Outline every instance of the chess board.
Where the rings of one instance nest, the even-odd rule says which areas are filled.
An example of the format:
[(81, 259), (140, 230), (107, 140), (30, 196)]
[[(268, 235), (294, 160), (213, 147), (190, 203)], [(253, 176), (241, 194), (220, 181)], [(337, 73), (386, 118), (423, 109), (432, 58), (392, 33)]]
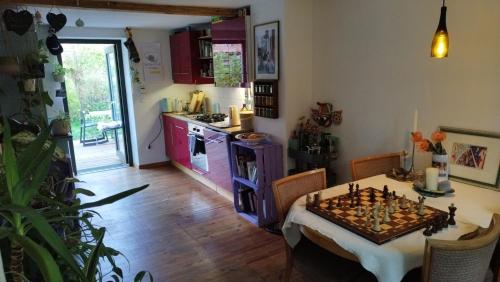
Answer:
[[(431, 207), (425, 206), (425, 214), (421, 216), (417, 214), (417, 209), (410, 213), (408, 209), (400, 209), (389, 215), (391, 219), (387, 224), (380, 220), (380, 226), (381, 230), (377, 232), (366, 226), (365, 208), (368, 206), (370, 211), (376, 202), (381, 201), (385, 207), (386, 200), (383, 197), (383, 192), (377, 189), (369, 187), (364, 189), (359, 189), (361, 204), (363, 211), (363, 216), (356, 216), (357, 207), (350, 208), (351, 200), (348, 193), (327, 199), (322, 199), (318, 208), (311, 202), (306, 205), (307, 210), (338, 225), (367, 239), (380, 245), (397, 238), (425, 227), (437, 218), (447, 216), (446, 212)], [(370, 202), (370, 195), (371, 189), (374, 189), (375, 197), (375, 202)], [(329, 199), (333, 199), (333, 209), (329, 210), (328, 205)], [(342, 197), (342, 207), (337, 207), (338, 197)], [(418, 203), (410, 200), (406, 200), (413, 203), (416, 208)], [(380, 210), (380, 219), (384, 216), (382, 209)], [(398, 195), (397, 199), (402, 199)]]

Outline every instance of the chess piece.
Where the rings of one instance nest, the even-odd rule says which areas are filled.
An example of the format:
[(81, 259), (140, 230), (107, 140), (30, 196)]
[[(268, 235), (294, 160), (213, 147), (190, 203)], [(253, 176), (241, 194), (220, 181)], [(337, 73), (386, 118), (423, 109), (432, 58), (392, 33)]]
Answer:
[(359, 184), (356, 185), (355, 196), (359, 198), (360, 196), (359, 188)]
[(342, 207), (342, 198), (340, 195), (338, 198), (337, 207), (340, 208)]
[(360, 217), (363, 216), (361, 205), (358, 205), (357, 208), (356, 216)]
[(393, 202), (393, 208), (394, 212), (399, 212), (399, 200), (397, 199), (396, 198)]
[(359, 184), (356, 184), (356, 188), (359, 192), (360, 185), (359, 187)]
[(400, 208), (403, 209), (407, 209), (408, 207), (408, 202), (406, 196), (407, 195), (403, 195), (401, 200), (400, 203)]
[(395, 210), (394, 212), (393, 201), (392, 196), (388, 196), (388, 204), (387, 202), (388, 212), (391, 214), (395, 212)]
[(323, 199), (323, 191), (320, 191), (318, 192), (319, 198), (320, 203)]
[(356, 206), (361, 206), (361, 199), (359, 194), (358, 193), (357, 199)]
[(443, 229), (442, 220), (441, 216), (437, 216), (439, 217), (435, 218), (436, 227), (437, 231), (441, 231)]
[(397, 198), (396, 193), (395, 189), (394, 191), (393, 189), (392, 195), (395, 200)]
[(436, 220), (435, 220), (433, 221), (432, 222), (432, 226), (431, 231), (432, 233), (436, 233), (438, 232), (438, 228)]
[(427, 226), (423, 233), (424, 236), (432, 236), (431, 225), (427, 225)]
[(374, 201), (375, 203), (376, 199), (375, 193), (373, 188), (371, 188), (370, 194), (369, 198), (370, 197), (369, 201), (373, 203)]
[(421, 203), (420, 203), (418, 207), (418, 211), (417, 214), (421, 216), (425, 215), (425, 206), (423, 202)]
[(454, 220), (456, 209), (457, 209), (454, 205), (454, 203), (452, 203), (451, 206), (448, 207), (449, 211), (449, 217), (448, 221), (447, 221), (449, 225), (456, 225), (455, 218)]
[(380, 224), (380, 219), (378, 215), (378, 212), (377, 214), (374, 218), (374, 223), (372, 227), (372, 230), (377, 232), (381, 231)]
[(328, 198), (328, 208), (326, 209), (330, 210), (333, 210), (334, 206), (333, 201), (334, 200), (330, 198), (329, 200)]
[(445, 213), (442, 217), (442, 224), (443, 228), (448, 228), (448, 220), (447, 222), (448, 215), (446, 214)]
[(350, 208), (354, 208), (355, 206), (354, 197), (349, 198), (351, 199), (350, 206)]
[(354, 186), (354, 184), (349, 184), (349, 196), (347, 197), (352, 198), (353, 198)]
[(384, 185), (383, 190), (383, 198), (386, 199), (387, 199), (389, 192), (388, 186), (386, 185)]
[[(366, 216), (365, 227), (368, 228), (370, 227), (371, 223), (371, 219), (368, 213)], [(368, 209), (365, 210), (368, 211)]]
[(316, 207), (320, 207), (320, 194), (318, 193), (316, 194), (314, 194), (314, 206)]
[(365, 207), (365, 216), (369, 217), (369, 209), (367, 204)]
[(386, 223), (390, 222), (389, 210), (386, 208), (384, 211), (384, 215), (383, 222)]
[(310, 206), (311, 204), (312, 199), (311, 198), (310, 194), (308, 193), (306, 196), (306, 206)]

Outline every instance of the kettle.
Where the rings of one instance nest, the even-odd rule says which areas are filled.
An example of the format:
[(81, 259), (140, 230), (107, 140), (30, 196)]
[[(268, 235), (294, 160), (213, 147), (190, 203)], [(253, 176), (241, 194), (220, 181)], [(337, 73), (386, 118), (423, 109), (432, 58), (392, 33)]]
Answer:
[(240, 124), (240, 119), (238, 107), (234, 105), (233, 105), (229, 107), (228, 117), (229, 115), (229, 122), (230, 126), (239, 126)]

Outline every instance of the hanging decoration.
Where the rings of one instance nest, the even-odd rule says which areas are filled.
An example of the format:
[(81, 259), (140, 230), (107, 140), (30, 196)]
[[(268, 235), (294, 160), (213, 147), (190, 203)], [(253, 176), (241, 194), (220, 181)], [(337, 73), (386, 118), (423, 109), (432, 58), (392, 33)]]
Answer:
[(445, 0), (443, 0), (441, 10), (439, 22), (437, 29), (433, 38), (431, 49), (431, 57), (436, 58), (443, 58), (448, 57), (449, 43), (449, 37), (446, 24), (446, 18), (447, 8), (445, 5)]
[(57, 14), (57, 15), (51, 12), (49, 12), (46, 16), (46, 18), (49, 24), (54, 30), (54, 32), (58, 32), (59, 31), (66, 25), (67, 21), (67, 17), (63, 14), (61, 13)]
[(140, 61), (140, 57), (134, 42), (132, 38), (132, 33), (130, 28), (128, 27), (127, 26), (125, 30), (127, 34), (127, 38), (128, 37), (124, 44), (127, 49), (128, 49), (129, 53), (129, 58), (132, 62), (137, 63), (141, 62)]
[(17, 12), (10, 9), (6, 9), (3, 14), (3, 19), (7, 30), (12, 31), (21, 36), (25, 34), (29, 30), (33, 23), (33, 16), (28, 10), (24, 10)]
[(75, 25), (78, 27), (80, 27), (80, 28), (85, 26), (85, 25), (84, 21), (80, 18), (79, 18), (75, 21)]
[(332, 125), (333, 121), (333, 105), (330, 103), (325, 103), (317, 102), (316, 104), (318, 105), (318, 109), (311, 109), (311, 116), (314, 121), (319, 125), (323, 127), (328, 127)]
[(56, 56), (60, 55), (63, 51), (63, 48), (58, 38), (53, 30), (54, 29), (49, 29), (49, 35), (46, 40), (46, 44), (47, 48), (52, 55)]

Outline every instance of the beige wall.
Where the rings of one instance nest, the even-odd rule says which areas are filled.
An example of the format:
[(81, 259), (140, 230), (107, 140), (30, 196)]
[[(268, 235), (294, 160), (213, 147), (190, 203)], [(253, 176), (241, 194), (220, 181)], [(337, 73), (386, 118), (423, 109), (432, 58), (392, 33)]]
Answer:
[(500, 2), (492, 0), (471, 1), (463, 0), (448, 1), (448, 28), (451, 40), (449, 58), (440, 60), (430, 58), (430, 43), (438, 22), (440, 5), (439, 1), (424, 0), (420, 1), (360, 0), (315, 0), (313, 15), (313, 100), (330, 101), (344, 110), (344, 122), (339, 126), (333, 128), (332, 132), (341, 138), (340, 158), (336, 164), (341, 181), (350, 180), (349, 160), (364, 155), (401, 150), (409, 147), (408, 135), (412, 127), (413, 111), (419, 109), (419, 127), (427, 136), (440, 125), (500, 132), (500, 28)]

